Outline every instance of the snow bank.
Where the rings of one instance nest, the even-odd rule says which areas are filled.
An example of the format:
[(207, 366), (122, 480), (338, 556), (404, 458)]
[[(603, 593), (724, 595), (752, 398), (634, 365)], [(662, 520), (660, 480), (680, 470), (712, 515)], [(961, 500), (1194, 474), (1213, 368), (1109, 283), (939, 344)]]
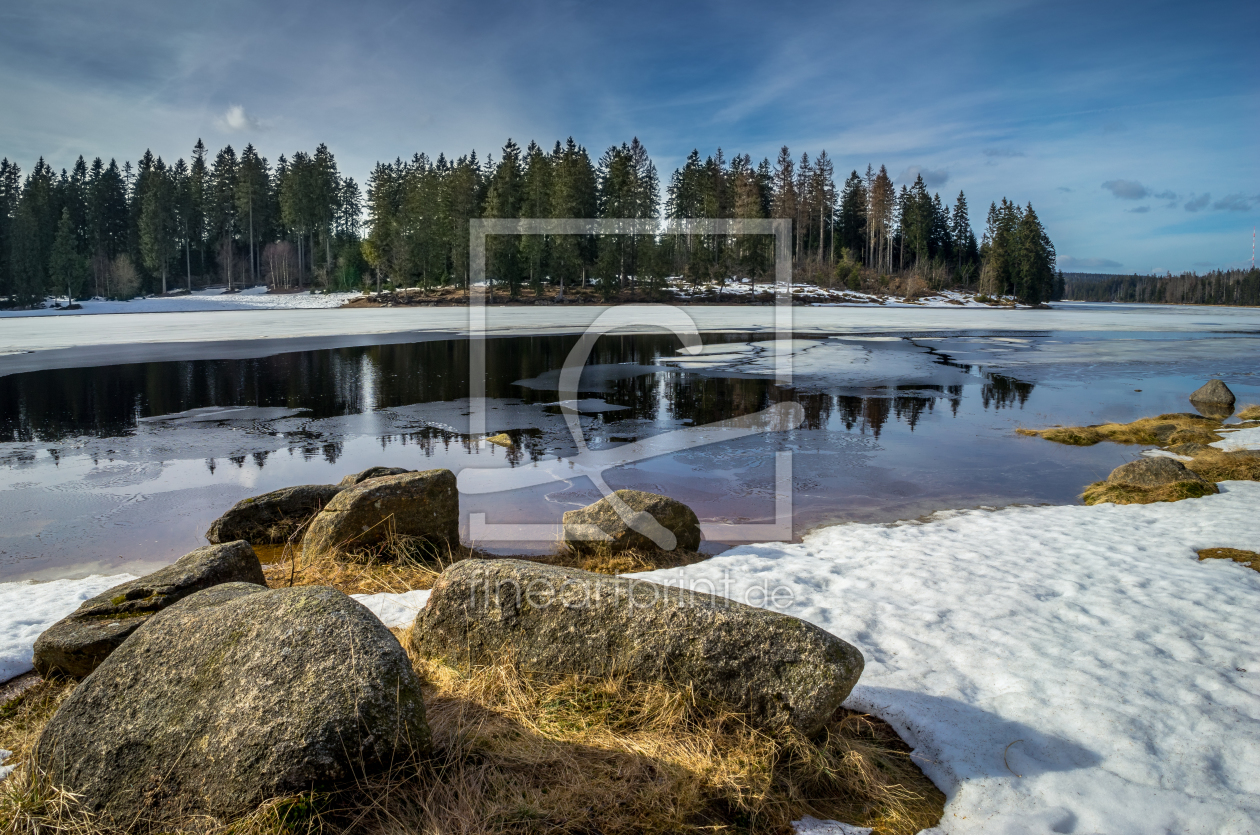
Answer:
[(388, 628), (405, 628), (411, 626), (417, 614), (426, 604), (430, 594), (430, 590), (413, 590), (408, 592), (398, 593), (358, 594), (350, 596), (371, 610)]
[(123, 574), (108, 576), (96, 575), (80, 580), (59, 580), (43, 583), (22, 582), (0, 583), (0, 683), (32, 670), (33, 646), (35, 639), (52, 624), (71, 613), (84, 601), (116, 585), (135, 579), (132, 575)]
[(915, 760), (949, 797), (942, 833), (1163, 833), (1254, 832), (1260, 821), (1260, 649), (1254, 641), (1256, 612), (1260, 610), (1260, 574), (1230, 561), (1197, 561), (1195, 550), (1208, 547), (1258, 548), (1254, 511), (1260, 504), (1260, 483), (1224, 482), (1221, 495), (1166, 504), (1045, 507), (939, 513), (925, 523), (853, 524), (820, 529), (800, 543), (744, 546), (690, 567), (637, 575), (660, 582), (728, 581), (731, 597), (756, 602), (781, 587), (796, 600), (786, 610), (858, 645), (868, 662), (847, 706), (884, 717), (915, 747)]
[(141, 297), (127, 301), (114, 301), (101, 299), (75, 300), (82, 310), (68, 311), (51, 307), (21, 311), (0, 311), (0, 318), (9, 318), (39, 316), (66, 316), (88, 314), (180, 312), (199, 312), (241, 310), (323, 309), (339, 307), (349, 300), (362, 294), (356, 292), (350, 293), (312, 294), (308, 292), (269, 294), (266, 287), (258, 286), (227, 295), (221, 288), (194, 291), (186, 295)]
[(1209, 445), (1226, 451), (1249, 450), (1255, 450), (1260, 449), (1260, 426), (1250, 428), (1234, 429), (1224, 428), (1217, 431), (1222, 434), (1229, 433), (1220, 441), (1214, 442)]

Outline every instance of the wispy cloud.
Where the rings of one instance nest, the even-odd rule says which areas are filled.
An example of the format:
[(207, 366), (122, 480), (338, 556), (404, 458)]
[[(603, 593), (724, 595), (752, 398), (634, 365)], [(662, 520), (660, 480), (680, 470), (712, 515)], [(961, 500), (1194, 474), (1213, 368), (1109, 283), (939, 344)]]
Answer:
[(220, 127), (228, 131), (237, 132), (249, 130), (260, 130), (262, 126), (260, 121), (245, 111), (242, 105), (237, 104), (231, 106), (221, 115), (217, 121)]
[(1249, 211), (1254, 203), (1260, 201), (1260, 196), (1248, 197), (1241, 193), (1233, 193), (1226, 196), (1215, 202), (1212, 206), (1213, 210), (1224, 211), (1233, 211), (1242, 212)]
[(1170, 190), (1166, 190), (1152, 195), (1155, 199), (1172, 201), (1176, 202), (1179, 198), (1179, 195)]
[(922, 176), (924, 183), (927, 187), (932, 188), (944, 185), (949, 179), (949, 172), (945, 169), (929, 169), (915, 165), (907, 168), (895, 178), (896, 183), (911, 184), (918, 176)]
[(1142, 214), (1147, 213), (1151, 210), (1149, 205), (1144, 205), (1137, 207), (1133, 208), (1125, 211), (1131, 213), (1135, 213)]
[(1134, 200), (1141, 199), (1149, 195), (1149, 190), (1138, 181), (1119, 179), (1102, 182), (1102, 188), (1109, 190), (1116, 198)]
[(1197, 212), (1207, 207), (1211, 199), (1210, 193), (1206, 193), (1198, 196), (1193, 196), (1185, 203), (1184, 207), (1187, 212)]
[(985, 148), (982, 153), (987, 157), (992, 158), (1007, 158), (1024, 157), (1027, 155), (1022, 151), (1012, 149), (994, 148)]
[(1073, 192), (1073, 188), (1062, 186), (1056, 188), (1056, 190), (1060, 192), (1069, 193)]
[(1077, 258), (1070, 256), (1065, 256), (1058, 259), (1058, 266), (1067, 271), (1080, 271), (1098, 269), (1115, 269), (1123, 267), (1122, 263), (1106, 258)]

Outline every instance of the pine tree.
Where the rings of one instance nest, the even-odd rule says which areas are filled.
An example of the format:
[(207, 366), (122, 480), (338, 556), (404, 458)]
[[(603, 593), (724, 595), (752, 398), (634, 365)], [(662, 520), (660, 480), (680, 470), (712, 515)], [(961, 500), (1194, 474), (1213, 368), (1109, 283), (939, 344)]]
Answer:
[[(485, 203), (484, 216), (488, 218), (518, 218), (524, 197), (520, 147), (509, 138), (502, 150), (502, 155), (490, 178)], [(522, 276), (519, 241), (513, 236), (494, 235), (487, 239), (487, 276), (492, 291), (494, 278), (504, 282), (508, 285), (509, 295), (514, 298), (518, 295)]]
[(176, 193), (172, 175), (159, 157), (150, 169), (142, 201), (140, 220), (141, 251), (146, 268), (152, 273), (160, 275), (162, 293), (166, 294), (168, 270), (178, 244)]
[(206, 207), (206, 217), (218, 254), (219, 266), (223, 273), (227, 289), (231, 292), (233, 284), (235, 253), (235, 237), (239, 228), (239, 221), (235, 196), (238, 171), (238, 162), (234, 149), (229, 145), (220, 150), (214, 160), (210, 173)]
[(950, 233), (953, 241), (957, 270), (961, 275), (962, 269), (963, 257), (968, 248), (968, 242), (974, 240), (974, 234), (971, 229), (968, 214), (967, 203), (964, 192), (960, 190), (950, 218)]
[(4, 158), (0, 163), (0, 296), (12, 303), (14, 293), (11, 255), (13, 230), (15, 215), (21, 191), (20, 167)]
[(66, 290), (67, 304), (73, 303), (74, 298), (81, 296), (86, 284), (88, 273), (87, 259), (81, 254), (77, 234), (75, 229), (71, 208), (67, 205), (63, 210), (57, 226), (49, 260), (49, 279), (54, 292)]

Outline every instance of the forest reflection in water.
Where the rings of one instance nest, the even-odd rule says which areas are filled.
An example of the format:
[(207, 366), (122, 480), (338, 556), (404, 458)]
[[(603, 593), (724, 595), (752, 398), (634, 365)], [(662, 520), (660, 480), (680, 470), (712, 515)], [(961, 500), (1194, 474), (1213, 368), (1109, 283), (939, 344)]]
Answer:
[[(453, 403), (468, 397), (469, 342), (452, 340), (280, 354), (256, 359), (161, 362), (37, 372), (0, 377), (0, 442), (10, 446), (3, 458), (15, 464), (41, 446), (56, 457), (58, 444), (74, 447), (77, 439), (127, 439), (163, 416), (192, 415), (171, 423), (192, 432), (225, 425), (274, 439), (268, 448), (206, 457), (212, 473), (222, 458), (240, 467), (250, 460), (261, 469), (278, 448), (334, 463), (343, 455), (345, 427), (330, 419), (380, 412), (414, 404)], [(924, 414), (942, 406), (956, 417), (967, 387), (962, 384), (899, 383), (877, 386), (840, 386), (825, 392), (808, 387), (781, 389), (769, 377), (716, 370), (696, 373), (667, 364), (677, 357), (678, 341), (667, 335), (610, 336), (598, 340), (583, 374), (580, 396), (598, 405), (583, 423), (592, 447), (633, 441), (673, 426), (701, 425), (761, 411), (776, 402), (791, 400), (803, 406), (805, 431), (837, 426), (877, 438), (891, 419), (914, 430)], [(577, 339), (571, 335), (491, 339), (486, 344), (486, 397), (536, 407), (546, 414), (557, 414), (555, 374)], [(930, 363), (949, 366), (970, 377), (984, 410), (1023, 406), (1035, 385), (993, 371), (973, 376), (972, 366), (952, 362), (947, 355), (931, 351)], [(379, 435), (382, 445), (411, 445), (428, 457), (460, 447), (469, 452), (481, 440), (439, 419)], [(557, 453), (552, 435), (528, 424), (503, 427), (515, 441), (506, 458), (512, 466)], [(746, 334), (706, 334), (705, 343), (745, 343)]]

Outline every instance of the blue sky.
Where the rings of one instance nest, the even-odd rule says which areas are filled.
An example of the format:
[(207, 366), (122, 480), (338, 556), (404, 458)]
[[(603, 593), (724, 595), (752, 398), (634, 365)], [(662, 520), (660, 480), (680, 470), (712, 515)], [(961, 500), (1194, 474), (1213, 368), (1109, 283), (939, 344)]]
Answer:
[(593, 151), (639, 136), (666, 177), (692, 148), (772, 157), (784, 143), (796, 154), (827, 149), (841, 177), (872, 162), (904, 181), (918, 172), (948, 200), (965, 189), (978, 233), (988, 204), (1004, 196), (1034, 205), (1050, 232), (1065, 270), (1141, 272), (1239, 266), (1250, 260), (1251, 228), (1260, 222), (1260, 75), (1256, 60), (1260, 4), (1252, 2), (685, 3), (443, 3), (205, 0), (194, 5), (126, 0), (31, 0), (0, 6), (0, 152), (27, 170), (40, 154), (60, 168), (80, 154), (135, 160), (146, 147), (168, 159), (187, 155), (198, 136), (211, 148), (253, 142), (268, 158), (327, 142), (343, 170), (363, 182), (374, 161), (425, 152), (497, 154), (506, 138), (547, 145), (570, 135)]

